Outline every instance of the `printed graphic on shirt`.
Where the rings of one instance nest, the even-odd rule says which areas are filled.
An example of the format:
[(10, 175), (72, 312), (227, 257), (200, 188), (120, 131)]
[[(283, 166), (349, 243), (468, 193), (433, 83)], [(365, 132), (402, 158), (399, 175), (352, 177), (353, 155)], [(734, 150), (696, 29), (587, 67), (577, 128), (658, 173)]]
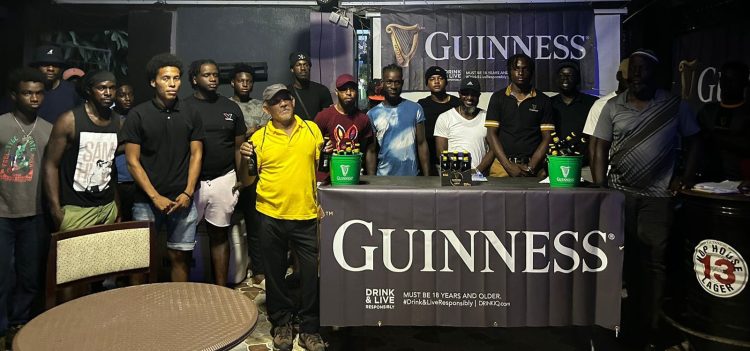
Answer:
[(234, 121), (234, 115), (231, 113), (223, 113), (224, 119), (226, 121)]
[(73, 187), (75, 191), (80, 192), (98, 193), (108, 188), (110, 184), (113, 163), (115, 151), (117, 147), (117, 133), (103, 133), (81, 132), (80, 135), (80, 149), (79, 149)]
[(10, 140), (4, 147), (2, 153), (0, 161), (0, 181), (6, 182), (23, 183), (32, 181), (36, 162), (36, 154), (37, 148), (36, 143), (33, 137), (21, 138), (14, 136)]
[(334, 135), (335, 141), (335, 149), (340, 149), (340, 145), (344, 144), (348, 141), (353, 141), (357, 140), (358, 134), (358, 129), (356, 125), (352, 125), (346, 130), (341, 124), (337, 124)]

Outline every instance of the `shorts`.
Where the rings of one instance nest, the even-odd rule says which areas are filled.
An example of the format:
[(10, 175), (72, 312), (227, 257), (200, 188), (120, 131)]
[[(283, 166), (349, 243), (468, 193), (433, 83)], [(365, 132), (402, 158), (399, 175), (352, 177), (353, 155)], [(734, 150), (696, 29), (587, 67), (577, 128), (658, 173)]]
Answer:
[(133, 217), (135, 221), (146, 220), (155, 222), (155, 228), (158, 232), (162, 225), (166, 225), (167, 233), (167, 248), (182, 251), (192, 251), (195, 246), (196, 227), (198, 222), (198, 218), (195, 205), (191, 202), (189, 208), (180, 210), (169, 215), (156, 210), (152, 203), (135, 203), (133, 206)]
[(198, 216), (198, 220), (205, 218), (207, 222), (216, 227), (229, 227), (231, 224), (231, 218), (239, 197), (239, 190), (234, 188), (237, 180), (235, 170), (231, 171), (222, 176), (209, 180), (200, 181), (199, 189), (195, 192), (194, 201)]
[(62, 207), (63, 214), (63, 219), (59, 231), (66, 231), (85, 228), (97, 225), (114, 223), (118, 213), (116, 203), (113, 201), (104, 205), (93, 207), (83, 207), (71, 205), (66, 205)]

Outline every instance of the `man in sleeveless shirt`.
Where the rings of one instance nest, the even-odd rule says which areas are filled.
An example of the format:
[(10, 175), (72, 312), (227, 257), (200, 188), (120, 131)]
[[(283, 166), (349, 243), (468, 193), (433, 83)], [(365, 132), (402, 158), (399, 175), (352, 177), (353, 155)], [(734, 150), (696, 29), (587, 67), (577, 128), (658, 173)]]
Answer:
[(114, 222), (119, 215), (115, 199), (115, 180), (113, 181), (114, 160), (118, 142), (117, 136), (120, 126), (119, 116), (113, 113), (110, 108), (114, 99), (116, 87), (116, 78), (112, 73), (104, 71), (91, 72), (84, 77), (83, 88), (85, 103), (61, 115), (54, 125), (45, 156), (45, 190), (48, 200), (55, 230), (65, 231)]

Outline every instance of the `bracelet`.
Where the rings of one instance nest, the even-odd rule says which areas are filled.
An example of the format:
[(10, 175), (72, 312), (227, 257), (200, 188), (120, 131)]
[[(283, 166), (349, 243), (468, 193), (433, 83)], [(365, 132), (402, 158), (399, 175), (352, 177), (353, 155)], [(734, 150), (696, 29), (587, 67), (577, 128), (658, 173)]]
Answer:
[(193, 198), (190, 194), (189, 194), (186, 192), (184, 191), (180, 194), (183, 194), (187, 196), (192, 202)]

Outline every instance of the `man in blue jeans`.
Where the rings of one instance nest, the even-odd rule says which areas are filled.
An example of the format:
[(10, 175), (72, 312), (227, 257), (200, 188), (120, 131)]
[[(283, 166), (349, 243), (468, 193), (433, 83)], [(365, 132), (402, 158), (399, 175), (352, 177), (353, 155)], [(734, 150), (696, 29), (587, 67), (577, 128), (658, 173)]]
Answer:
[(198, 214), (192, 201), (201, 167), (204, 132), (200, 117), (191, 109), (178, 100), (177, 93), (181, 84), (182, 62), (172, 54), (159, 54), (148, 62), (146, 69), (151, 85), (155, 90), (155, 98), (131, 109), (120, 135), (120, 141), (124, 143), (128, 168), (138, 187), (134, 197), (133, 216), (135, 220), (154, 220), (158, 229), (163, 225), (167, 226), (167, 250), (171, 265), (171, 281), (187, 281), (189, 274), (189, 262), (195, 243), (195, 236)]
[[(10, 325), (14, 332), (21, 325), (31, 319), (33, 301), (41, 295), (43, 288), (44, 259), (49, 238), (42, 209), (41, 169), (43, 154), (53, 125), (37, 116), (37, 112), (44, 98), (44, 87), (45, 77), (37, 70), (25, 68), (11, 73), (10, 79), (11, 99), (14, 103), (14, 110), (0, 116), (0, 349), (5, 350), (7, 333)], [(11, 267), (15, 263), (15, 277), (11, 276)]]

